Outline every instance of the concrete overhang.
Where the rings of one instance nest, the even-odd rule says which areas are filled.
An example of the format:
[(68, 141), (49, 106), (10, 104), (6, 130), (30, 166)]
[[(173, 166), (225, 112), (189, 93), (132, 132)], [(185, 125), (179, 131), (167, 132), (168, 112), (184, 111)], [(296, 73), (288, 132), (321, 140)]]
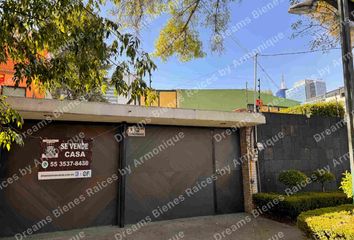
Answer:
[(210, 111), (187, 109), (164, 108), (127, 105), (118, 105), (114, 104), (90, 102), (72, 101), (64, 101), (48, 99), (36, 99), (9, 97), (6, 101), (16, 110), (20, 113), (23, 118), (29, 120), (40, 120), (49, 119), (57, 121), (101, 122), (118, 123), (118, 122), (137, 123), (163, 125), (191, 126), (212, 127), (238, 127), (253, 126), (265, 123), (265, 118), (262, 114), (256, 113)]

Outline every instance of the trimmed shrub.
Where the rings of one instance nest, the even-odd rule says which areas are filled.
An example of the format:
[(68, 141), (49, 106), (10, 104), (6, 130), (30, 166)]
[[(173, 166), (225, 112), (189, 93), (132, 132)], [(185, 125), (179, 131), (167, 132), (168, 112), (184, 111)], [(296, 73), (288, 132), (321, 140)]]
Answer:
[(305, 174), (300, 171), (296, 170), (286, 170), (288, 171), (283, 171), (279, 174), (278, 181), (282, 183), (288, 187), (293, 187), (301, 183), (306, 181), (307, 177)]
[(338, 117), (344, 117), (344, 113), (345, 113), (343, 104), (342, 103), (332, 102), (321, 102), (319, 103), (307, 104), (296, 106), (281, 110), (282, 113), (297, 114), (315, 116), (319, 116)]
[(344, 177), (342, 179), (340, 189), (342, 189), (345, 194), (346, 194), (348, 198), (353, 198), (353, 190), (352, 183), (353, 185), (352, 179), (352, 175), (347, 170), (344, 174), (343, 172)]
[(257, 208), (261, 209), (265, 206), (267, 206), (272, 202), (277, 201), (278, 203), (266, 211), (268, 212), (281, 217), (285, 217), (287, 216), (296, 221), (296, 217), (302, 212), (319, 208), (327, 207), (331, 207), (351, 203), (351, 199), (347, 197), (344, 193), (338, 192), (308, 192), (306, 193), (300, 193), (293, 195), (288, 196), (275, 193), (259, 193), (253, 195), (253, 201)]
[(308, 211), (300, 214), (297, 220), (297, 225), (301, 230), (305, 232), (307, 236), (314, 238), (312, 239), (329, 240), (339, 239), (348, 240), (354, 240), (354, 205), (342, 205), (336, 207), (324, 208)]
[(327, 171), (322, 172), (318, 171), (314, 171), (313, 174), (315, 177), (316, 175), (315, 182), (320, 183), (322, 187), (322, 191), (325, 192), (325, 183), (330, 182), (335, 180), (335, 177), (331, 172)]

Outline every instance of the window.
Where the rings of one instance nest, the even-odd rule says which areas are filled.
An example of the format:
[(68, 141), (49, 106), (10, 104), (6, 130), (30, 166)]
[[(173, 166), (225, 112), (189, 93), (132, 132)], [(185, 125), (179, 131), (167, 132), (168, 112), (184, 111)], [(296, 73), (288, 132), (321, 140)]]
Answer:
[(9, 86), (3, 86), (2, 89), (2, 94), (7, 96), (22, 97), (26, 97), (26, 88), (17, 87), (17, 88)]

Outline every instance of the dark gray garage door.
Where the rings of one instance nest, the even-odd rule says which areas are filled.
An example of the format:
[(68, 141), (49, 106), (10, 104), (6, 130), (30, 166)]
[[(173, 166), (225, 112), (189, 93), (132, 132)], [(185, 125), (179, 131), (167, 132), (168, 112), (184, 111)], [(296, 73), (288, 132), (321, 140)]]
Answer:
[[(107, 185), (107, 179), (118, 172), (118, 144), (114, 137), (117, 125), (111, 124), (100, 124), (66, 123), (54, 122), (40, 129), (36, 133), (25, 139), (24, 147), (14, 146), (11, 152), (7, 154), (6, 159), (1, 153), (0, 172), (0, 182), (12, 180), (13, 182), (0, 190), (0, 236), (7, 236), (30, 229), (36, 226), (34, 233), (62, 230), (100, 225), (113, 225), (117, 224), (118, 184), (116, 180)], [(58, 139), (74, 137), (83, 132), (86, 138), (93, 138), (92, 161), (91, 167), (92, 171), (92, 178), (84, 179), (67, 179), (39, 181), (37, 175), (38, 170), (35, 166), (34, 159), (39, 159), (41, 138)], [(32, 128), (39, 123), (27, 121), (23, 129)], [(60, 216), (56, 217), (59, 211), (63, 211)], [(87, 188), (93, 191), (87, 192)], [(70, 208), (69, 212), (64, 210)]]
[(235, 164), (234, 160), (239, 158), (241, 155), (240, 151), (239, 132), (230, 134), (232, 135), (227, 135), (225, 129), (218, 129), (214, 131), (214, 137), (215, 135), (214, 142), (216, 169), (221, 169), (226, 166), (230, 166), (231, 173), (222, 176), (216, 181), (216, 185), (217, 213), (222, 214), (240, 212), (244, 211), (243, 198), (242, 176), (242, 172), (240, 164)]
[[(128, 137), (126, 144), (126, 156), (127, 166), (131, 167), (132, 173), (126, 176), (126, 190), (125, 223), (129, 224), (138, 222), (149, 217), (152, 221), (207, 215), (212, 215), (218, 213), (229, 213), (243, 211), (242, 184), (241, 169), (233, 167), (233, 159), (239, 156), (239, 141), (238, 132), (226, 137), (220, 142), (213, 141), (213, 134), (224, 132), (224, 129), (213, 130), (208, 128), (176, 127), (167, 126), (147, 126), (145, 137)], [(216, 174), (216, 169), (227, 169), (229, 165), (231, 172), (217, 177), (217, 181), (210, 181)]]

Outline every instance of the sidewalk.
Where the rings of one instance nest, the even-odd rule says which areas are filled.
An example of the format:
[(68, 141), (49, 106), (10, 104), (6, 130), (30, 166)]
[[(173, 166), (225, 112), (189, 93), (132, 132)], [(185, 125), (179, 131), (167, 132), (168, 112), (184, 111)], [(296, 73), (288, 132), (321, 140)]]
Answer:
[[(250, 215), (243, 213), (224, 215), (182, 219), (151, 223), (145, 226), (131, 225), (121, 229), (115, 226), (99, 227), (61, 232), (43, 234), (35, 235), (25, 240), (78, 240), (82, 239), (89, 240), (182, 240), (220, 240), (224, 239), (243, 240), (278, 240), (282, 239), (291, 240), (297, 240), (306, 239), (301, 232), (295, 226), (291, 226), (260, 217), (254, 218)], [(0, 238), (4, 240), (16, 239), (15, 238)]]

